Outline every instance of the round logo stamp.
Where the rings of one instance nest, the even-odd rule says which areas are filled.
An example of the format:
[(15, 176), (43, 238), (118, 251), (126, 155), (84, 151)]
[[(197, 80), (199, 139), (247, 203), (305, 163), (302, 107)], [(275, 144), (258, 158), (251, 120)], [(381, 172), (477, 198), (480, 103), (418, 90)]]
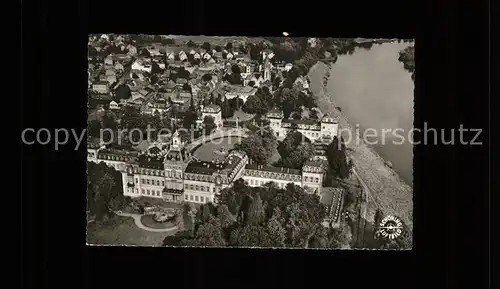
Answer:
[(387, 238), (393, 240), (400, 236), (402, 234), (403, 226), (402, 221), (397, 217), (389, 215), (384, 218), (380, 223), (379, 228), (379, 233), (382, 237)]

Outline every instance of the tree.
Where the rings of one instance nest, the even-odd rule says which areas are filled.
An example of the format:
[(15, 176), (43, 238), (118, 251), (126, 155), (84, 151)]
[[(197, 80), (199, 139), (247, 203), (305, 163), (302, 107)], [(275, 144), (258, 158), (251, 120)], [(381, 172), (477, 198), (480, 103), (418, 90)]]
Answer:
[(244, 203), (243, 207), (244, 213), (244, 221), (245, 225), (260, 225), (264, 220), (265, 214), (263, 206), (262, 201), (258, 193), (255, 197), (247, 196)]
[(274, 207), (273, 213), (266, 226), (269, 237), (271, 242), (271, 246), (276, 247), (284, 247), (286, 239), (286, 231), (283, 227), (283, 222), (284, 222), (281, 211), (278, 207)]
[(231, 66), (231, 70), (233, 74), (239, 74), (241, 73), (241, 69), (240, 69), (239, 65), (235, 64)]
[(253, 133), (248, 137), (244, 139), (238, 144), (234, 147), (245, 152), (249, 158), (253, 160), (255, 163), (263, 165), (267, 164), (272, 156), (277, 146), (277, 142), (274, 136), (270, 133), (266, 133), (261, 136), (257, 133)]
[(87, 162), (87, 169), (88, 173), (87, 182), (87, 194), (88, 208), (91, 212), (91, 214), (95, 215), (97, 221), (105, 220), (109, 216), (113, 215), (112, 211), (120, 209), (127, 205), (130, 201), (130, 198), (124, 196), (122, 192), (123, 187), (122, 182), (121, 173), (103, 163), (97, 164), (91, 162)]
[(187, 43), (187, 46), (192, 48), (197, 47), (196, 43), (195, 43), (191, 40), (190, 39)]
[(99, 120), (93, 120), (89, 123), (88, 128), (88, 134), (91, 136), (96, 138), (100, 138), (101, 124)]
[(204, 131), (205, 135), (210, 135), (217, 127), (217, 126), (214, 122), (214, 118), (211, 116), (205, 116), (203, 123), (204, 127)]
[(137, 74), (133, 72), (132, 74), (132, 78), (134, 79), (138, 79), (139, 78)]
[(208, 222), (202, 223), (198, 228), (195, 233), (194, 239), (185, 239), (181, 241), (181, 245), (186, 246), (196, 246), (215, 247), (219, 247), (227, 245), (221, 229), (221, 225), (218, 219), (213, 216), (209, 216)]
[(150, 83), (152, 84), (156, 84), (157, 83), (159, 79), (157, 75), (155, 74), (153, 74), (150, 79)]
[(214, 49), (217, 51), (215, 52), (221, 52), (222, 51), (222, 47), (218, 45), (217, 46), (216, 45)]
[(198, 116), (194, 109), (190, 108), (185, 114), (183, 121), (183, 127), (186, 129), (194, 129), (196, 126), (196, 121), (198, 118)]
[(264, 227), (254, 225), (250, 225), (242, 228), (239, 227), (232, 231), (230, 235), (230, 244), (234, 246), (243, 247), (271, 247), (271, 242), (267, 233)]
[(140, 55), (144, 57), (151, 57), (150, 52), (145, 48), (141, 49), (141, 50), (139, 54)]
[(253, 81), (249, 81), (248, 84), (248, 86), (254, 87), (255, 86), (255, 82)]
[(228, 51), (233, 49), (233, 46), (231, 42), (228, 42), (225, 47), (226, 51), (227, 49)]
[(154, 62), (153, 61), (151, 68), (151, 74), (154, 74), (161, 73), (162, 69), (159, 67), (158, 63)]
[(204, 42), (202, 46), (202, 48), (206, 50), (208, 53), (211, 49), (211, 44), (208, 42)]
[(212, 80), (212, 75), (208, 73), (207, 73), (203, 75), (202, 78), (203, 81), (208, 82)]
[(228, 206), (224, 204), (217, 206), (217, 217), (219, 220), (221, 224), (221, 228), (225, 229), (226, 228), (230, 227), (233, 223), (234, 221), (230, 211), (229, 210)]
[(333, 140), (327, 147), (327, 152), (326, 150), (327, 157), (329, 164), (329, 166), (333, 171), (339, 178), (346, 178), (350, 175), (350, 170), (346, 153), (346, 148), (344, 144), (335, 136)]
[(118, 100), (125, 99), (129, 99), (131, 96), (131, 91), (129, 86), (125, 84), (119, 84), (115, 89), (115, 98)]
[(311, 110), (310, 110), (309, 114), (309, 118), (313, 120), (318, 120), (318, 114), (317, 110), (313, 109)]

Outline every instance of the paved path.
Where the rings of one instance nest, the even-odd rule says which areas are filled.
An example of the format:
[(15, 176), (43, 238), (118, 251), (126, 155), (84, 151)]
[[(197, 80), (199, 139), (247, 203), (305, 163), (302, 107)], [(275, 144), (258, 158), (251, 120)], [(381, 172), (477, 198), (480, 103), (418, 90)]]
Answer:
[(178, 229), (177, 226), (172, 227), (170, 228), (158, 229), (150, 228), (142, 224), (141, 219), (142, 215), (140, 214), (136, 214), (120, 212), (121, 211), (115, 211), (114, 213), (117, 215), (127, 217), (132, 217), (134, 220), (136, 226), (144, 230), (152, 232), (169, 232), (174, 231)]

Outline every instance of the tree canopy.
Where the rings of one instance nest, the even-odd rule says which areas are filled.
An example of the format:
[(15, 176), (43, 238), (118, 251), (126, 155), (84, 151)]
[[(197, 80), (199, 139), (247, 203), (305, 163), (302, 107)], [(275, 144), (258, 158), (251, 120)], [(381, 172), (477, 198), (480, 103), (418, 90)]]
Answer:
[(346, 226), (336, 229), (323, 228), (320, 223), (326, 215), (326, 208), (319, 201), (319, 197), (305, 193), (303, 189), (290, 183), (285, 189), (280, 189), (274, 184), (268, 184), (261, 187), (250, 187), (241, 179), (236, 181), (234, 185), (221, 191), (217, 198), (217, 206), (215, 210), (207, 210), (203, 204), (197, 217), (197, 225), (193, 235), (183, 233), (165, 238), (164, 245), (175, 243), (192, 246), (222, 246), (259, 247), (338, 248), (348, 246), (351, 240), (350, 228)]
[(96, 217), (96, 221), (100, 221), (112, 216), (113, 214), (112, 210), (118, 210), (123, 208), (131, 201), (129, 197), (125, 197), (122, 192), (123, 189), (121, 173), (117, 171), (113, 168), (108, 166), (103, 162), (97, 164), (93, 162), (87, 162), (87, 209), (91, 211), (89, 212)]
[(275, 137), (272, 133), (268, 132), (261, 133), (257, 132), (254, 132), (235, 146), (235, 148), (245, 152), (249, 158), (254, 162), (258, 164), (264, 165), (268, 164), (277, 146), (277, 141)]

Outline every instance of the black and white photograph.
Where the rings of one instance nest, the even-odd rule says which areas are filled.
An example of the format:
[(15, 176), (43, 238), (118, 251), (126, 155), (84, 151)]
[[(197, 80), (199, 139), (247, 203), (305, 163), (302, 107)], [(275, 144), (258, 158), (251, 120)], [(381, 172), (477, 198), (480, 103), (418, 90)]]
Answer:
[(272, 37), (118, 34), (94, 34), (88, 36), (87, 172), (86, 244), (92, 246), (197, 247), (350, 250), (411, 250), (413, 242), (413, 126), (414, 120), (415, 42), (411, 39), (324, 38), (298, 37), (283, 32)]

